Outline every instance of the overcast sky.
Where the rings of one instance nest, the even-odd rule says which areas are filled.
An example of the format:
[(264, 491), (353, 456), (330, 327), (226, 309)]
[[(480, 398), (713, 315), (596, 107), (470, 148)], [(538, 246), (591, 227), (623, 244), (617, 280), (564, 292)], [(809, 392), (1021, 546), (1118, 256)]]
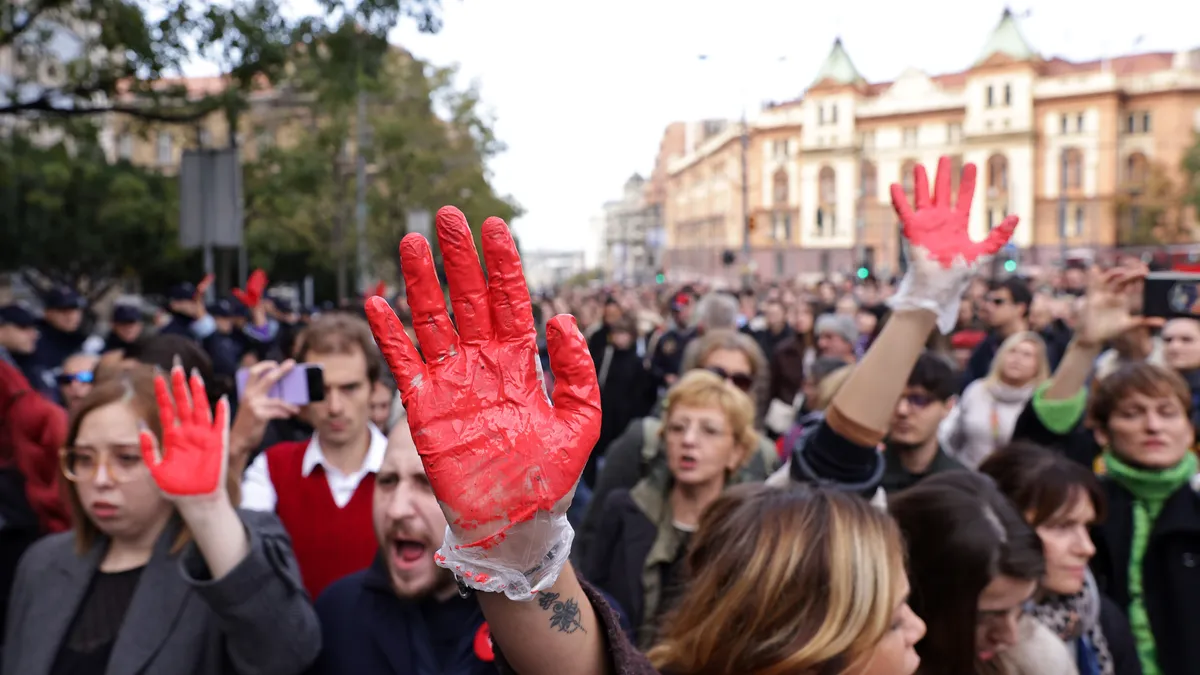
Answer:
[[(1006, 4), (1019, 14), (1031, 12), (1021, 23), (1026, 38), (1044, 55), (1088, 60), (1107, 54), (1200, 47), (1200, 3), (1177, 0), (1139, 0), (1107, 14), (1099, 9), (1119, 5), (1088, 0), (970, 0), (790, 2), (763, 0), (444, 0), (444, 28), (437, 36), (419, 35), (410, 24), (395, 29), (392, 41), (437, 64), (459, 63), (464, 82), (479, 81), (485, 102), (495, 116), (497, 133), (510, 149), (490, 165), (498, 191), (512, 194), (528, 212), (514, 224), (526, 249), (580, 249), (586, 246), (588, 221), (607, 200), (616, 198), (629, 175), (650, 170), (664, 126), (673, 120), (739, 115), (743, 103), (794, 98), (808, 86), (836, 36), (840, 35), (857, 67), (871, 81), (890, 80), (911, 65), (933, 74), (961, 70), (973, 63)], [(291, 0), (296, 11), (311, 7), (311, 0)]]

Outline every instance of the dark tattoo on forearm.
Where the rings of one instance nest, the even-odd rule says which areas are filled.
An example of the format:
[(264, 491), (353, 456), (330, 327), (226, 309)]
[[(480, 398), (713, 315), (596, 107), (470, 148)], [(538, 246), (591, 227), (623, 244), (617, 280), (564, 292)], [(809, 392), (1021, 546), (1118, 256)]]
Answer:
[(551, 592), (544, 592), (539, 594), (538, 601), (540, 607), (552, 613), (550, 620), (550, 626), (564, 633), (586, 632), (581, 623), (581, 611), (576, 601), (572, 599), (560, 600), (560, 594)]

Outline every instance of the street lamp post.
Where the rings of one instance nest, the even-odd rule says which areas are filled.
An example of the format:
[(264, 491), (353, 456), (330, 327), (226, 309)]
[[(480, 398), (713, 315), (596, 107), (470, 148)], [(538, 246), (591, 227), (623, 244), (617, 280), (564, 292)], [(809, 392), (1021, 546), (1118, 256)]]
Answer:
[[(751, 221), (749, 199), (748, 157), (750, 140), (750, 131), (748, 121), (745, 92), (743, 90), (740, 137), (741, 206), (742, 234), (742, 261), (743, 265), (742, 278), (743, 287), (748, 288), (752, 285), (753, 278), (752, 267), (751, 232)], [(704, 61), (710, 60), (710, 56), (706, 54), (700, 54), (697, 59)], [(786, 55), (776, 58), (776, 62), (782, 62), (786, 60)], [(740, 80), (745, 86), (745, 79)]]

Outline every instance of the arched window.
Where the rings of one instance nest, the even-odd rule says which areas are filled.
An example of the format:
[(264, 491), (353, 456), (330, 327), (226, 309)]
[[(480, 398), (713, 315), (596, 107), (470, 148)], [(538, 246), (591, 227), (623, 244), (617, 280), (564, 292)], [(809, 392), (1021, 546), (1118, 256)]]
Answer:
[(987, 184), (990, 192), (994, 191), (998, 193), (1006, 192), (1008, 188), (1008, 165), (1006, 157), (999, 154), (991, 156), (988, 160), (987, 165)]
[(834, 170), (830, 166), (825, 166), (820, 169), (818, 180), (819, 192), (818, 197), (819, 201), (817, 213), (817, 230), (819, 235), (823, 236), (827, 234), (831, 236), (836, 235), (837, 227), (834, 216), (836, 209), (837, 196), (836, 191), (836, 178)]
[(1148, 178), (1149, 168), (1148, 161), (1145, 155), (1139, 152), (1135, 152), (1128, 156), (1126, 160), (1125, 173), (1125, 179), (1129, 186), (1134, 187), (1139, 187), (1144, 186)]
[(1076, 206), (1074, 213), (1074, 235), (1078, 236), (1082, 235), (1084, 222), (1084, 210), (1083, 206)]
[(900, 171), (900, 182), (906, 194), (912, 197), (914, 188), (914, 171), (916, 164), (915, 160), (910, 159), (903, 162)]
[(1068, 189), (1077, 189), (1082, 187), (1083, 171), (1083, 156), (1081, 151), (1077, 148), (1068, 148), (1063, 151), (1062, 164), (1062, 169), (1065, 173), (1065, 184)]
[(783, 205), (788, 203), (789, 195), (788, 175), (785, 169), (778, 169), (773, 176), (773, 203), (777, 205)]
[(819, 201), (823, 204), (827, 204), (831, 205), (836, 203), (836, 177), (833, 169), (828, 166), (823, 166), (819, 173)]
[(871, 201), (877, 199), (877, 169), (873, 162), (865, 161), (861, 163), (860, 172), (860, 188), (862, 200)]

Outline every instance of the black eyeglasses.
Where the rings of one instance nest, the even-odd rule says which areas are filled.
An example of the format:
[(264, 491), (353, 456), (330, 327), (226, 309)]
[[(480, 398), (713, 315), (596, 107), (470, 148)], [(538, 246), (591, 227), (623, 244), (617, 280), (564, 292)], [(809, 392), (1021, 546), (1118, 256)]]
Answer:
[(739, 372), (731, 373), (720, 367), (708, 367), (706, 370), (730, 382), (736, 387), (744, 392), (749, 392), (754, 383), (753, 377), (748, 374)]
[(56, 381), (59, 386), (66, 386), (74, 382), (89, 384), (93, 382), (94, 378), (94, 373), (90, 371), (76, 373), (61, 373), (55, 376)]

